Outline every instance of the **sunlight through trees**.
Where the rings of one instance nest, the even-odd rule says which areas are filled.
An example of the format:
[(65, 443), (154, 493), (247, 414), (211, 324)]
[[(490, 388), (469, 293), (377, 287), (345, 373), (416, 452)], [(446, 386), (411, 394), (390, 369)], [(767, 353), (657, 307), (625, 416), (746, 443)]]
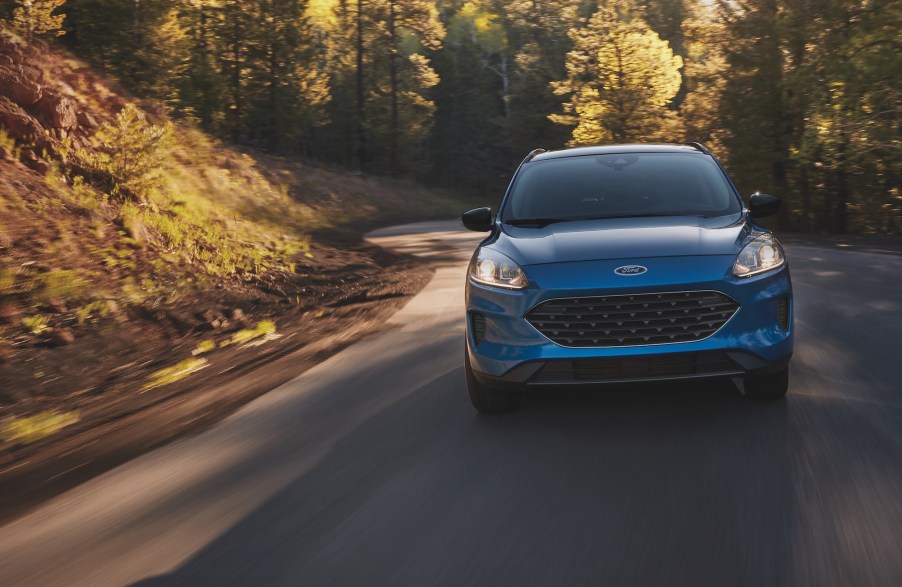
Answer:
[(781, 195), (787, 203), (777, 221), (794, 230), (902, 233), (902, 4), (896, 0), (747, 0), (741, 3), (686, 0), (193, 0), (1, 0), (0, 17), (23, 36), (50, 37), (64, 32), (61, 41), (141, 96), (159, 103), (166, 111), (238, 143), (376, 173), (412, 177), (434, 184), (498, 197), (513, 165), (531, 148), (627, 141), (703, 141), (720, 155), (744, 193), (759, 189)]

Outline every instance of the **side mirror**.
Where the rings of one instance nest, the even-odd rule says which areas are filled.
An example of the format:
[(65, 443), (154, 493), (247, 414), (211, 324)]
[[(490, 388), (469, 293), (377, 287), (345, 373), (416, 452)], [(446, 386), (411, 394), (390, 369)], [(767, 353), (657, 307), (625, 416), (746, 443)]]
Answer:
[(461, 218), (463, 224), (467, 229), (480, 232), (486, 232), (491, 230), (493, 225), (491, 208), (485, 207), (471, 210), (463, 214)]
[(777, 212), (780, 207), (780, 198), (766, 194), (756, 193), (751, 195), (748, 206), (751, 214), (754, 218), (761, 218), (773, 215)]

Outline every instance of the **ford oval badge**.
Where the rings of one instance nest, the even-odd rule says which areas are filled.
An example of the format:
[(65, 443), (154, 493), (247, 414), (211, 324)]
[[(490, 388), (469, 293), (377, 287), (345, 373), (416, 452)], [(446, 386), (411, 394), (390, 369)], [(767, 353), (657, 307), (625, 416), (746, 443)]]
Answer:
[(627, 266), (622, 266), (615, 269), (614, 272), (619, 275), (628, 276), (640, 275), (646, 272), (647, 268), (643, 266), (637, 265), (625, 265)]

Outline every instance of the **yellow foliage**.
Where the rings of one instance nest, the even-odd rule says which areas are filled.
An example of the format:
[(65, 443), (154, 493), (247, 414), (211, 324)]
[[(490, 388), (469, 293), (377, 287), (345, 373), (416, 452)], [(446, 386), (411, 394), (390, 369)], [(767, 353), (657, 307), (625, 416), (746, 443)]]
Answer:
[(150, 375), (148, 383), (143, 386), (142, 392), (173, 383), (182, 379), (193, 373), (202, 369), (209, 365), (205, 359), (190, 358), (182, 361), (170, 367), (159, 370)]
[(14, 30), (29, 39), (36, 35), (51, 33), (55, 36), (61, 36), (65, 33), (62, 28), (65, 15), (53, 13), (64, 4), (67, 0), (16, 0), (17, 6), (13, 12), (13, 18), (11, 24)]
[(570, 96), (564, 110), (569, 116), (552, 115), (551, 120), (561, 124), (576, 123), (571, 144), (593, 144), (602, 142), (640, 140), (652, 138), (661, 131), (667, 116), (667, 107), (680, 89), (682, 60), (645, 22), (637, 18), (629, 20), (612, 8), (603, 5), (589, 20), (588, 26), (571, 32), (575, 48), (567, 56), (567, 79), (552, 84), (556, 94)]
[(507, 48), (508, 44), (507, 34), (499, 16), (488, 9), (483, 2), (472, 0), (463, 5), (458, 12), (452, 19), (449, 28), (449, 35), (467, 35), (484, 49), (489, 54), (500, 52)]
[(327, 31), (332, 29), (338, 25), (338, 19), (335, 10), (338, 6), (338, 0), (309, 0), (306, 9), (306, 14), (315, 28)]
[(76, 411), (70, 412), (45, 411), (32, 416), (19, 418), (13, 417), (4, 419), (0, 425), (0, 437), (4, 442), (26, 444), (48, 436), (71, 424), (78, 422), (80, 414)]
[(241, 330), (233, 334), (231, 338), (224, 341), (220, 344), (221, 348), (234, 344), (246, 344), (257, 339), (268, 340), (279, 337), (276, 334), (276, 324), (271, 320), (262, 320), (255, 327)]
[(193, 351), (191, 355), (196, 356), (210, 352), (216, 348), (216, 342), (210, 339), (199, 342)]

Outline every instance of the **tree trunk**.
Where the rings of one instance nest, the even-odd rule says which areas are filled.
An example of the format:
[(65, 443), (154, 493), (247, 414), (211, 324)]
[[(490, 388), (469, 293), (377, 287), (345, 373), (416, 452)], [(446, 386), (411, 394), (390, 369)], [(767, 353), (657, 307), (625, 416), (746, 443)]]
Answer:
[(391, 108), (389, 150), (389, 170), (391, 175), (398, 175), (398, 129), (399, 125), (398, 118), (398, 57), (396, 15), (396, 0), (389, 0), (389, 15), (388, 24), (390, 39), (390, 88)]
[(850, 192), (848, 182), (848, 177), (845, 160), (847, 147), (845, 139), (840, 144), (838, 151), (838, 157), (839, 161), (835, 175), (836, 189), (836, 199), (834, 208), (832, 232), (836, 234), (841, 234), (847, 232), (848, 224), (847, 205), (849, 201)]
[(142, 40), (140, 31), (141, 21), (140, 12), (141, 14), (141, 0), (134, 0), (133, 5), (134, 5), (133, 12), (133, 34), (134, 38), (137, 42), (137, 45), (140, 45)]
[(364, 27), (363, 0), (357, 0), (356, 27), (356, 109), (354, 138), (355, 142), (354, 149), (358, 168), (362, 168), (365, 164), (367, 158), (365, 130), (363, 122), (365, 117), (364, 68), (364, 44), (363, 31)]
[(507, 57), (502, 50), (500, 57), (500, 62), (499, 66), (502, 83), (503, 93), (503, 99), (505, 118), (509, 120), (511, 116), (511, 110), (510, 103), (511, 99), (510, 92), (510, 79), (508, 67)]
[(799, 176), (799, 190), (801, 201), (801, 208), (800, 231), (807, 233), (812, 232), (813, 224), (810, 214), (810, 192), (807, 162), (803, 161), (800, 163)]
[(203, 1), (199, 6), (199, 20), (197, 45), (198, 49), (200, 66), (203, 73), (203, 81), (200, 114), (202, 127), (208, 130), (212, 128), (212, 110), (210, 106), (209, 68), (209, 48), (206, 4)]
[(232, 135), (234, 140), (240, 140), (240, 126), (242, 110), (241, 81), (241, 35), (242, 33), (240, 19), (234, 18), (232, 54), (233, 59), (231, 75), (232, 107), (231, 111), (232, 127)]

